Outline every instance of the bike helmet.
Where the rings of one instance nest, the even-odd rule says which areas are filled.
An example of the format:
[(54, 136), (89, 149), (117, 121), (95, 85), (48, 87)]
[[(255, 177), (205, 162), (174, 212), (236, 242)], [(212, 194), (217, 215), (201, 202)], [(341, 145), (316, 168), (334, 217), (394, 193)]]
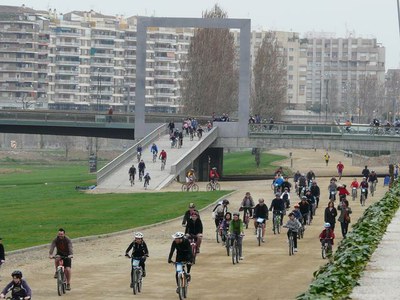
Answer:
[(211, 169), (215, 170), (218, 168), (214, 167)]
[(11, 275), (12, 277), (16, 277), (20, 279), (23, 277), (21, 276), (23, 276), (21, 271), (17, 270), (16, 270), (14, 271), (13, 271)]
[(135, 238), (136, 240), (136, 238), (141, 239), (143, 239), (144, 235), (140, 232), (136, 232), (134, 236)]
[(228, 201), (230, 200), (224, 199), (222, 202), (223, 205), (229, 205), (230, 202)]
[(179, 239), (184, 237), (184, 233), (180, 232), (177, 232), (171, 236), (175, 239)]
[(189, 206), (189, 208), (195, 208), (195, 204), (194, 203), (190, 203)]
[(331, 224), (329, 223), (325, 223), (324, 226), (324, 228), (330, 228), (331, 226)]

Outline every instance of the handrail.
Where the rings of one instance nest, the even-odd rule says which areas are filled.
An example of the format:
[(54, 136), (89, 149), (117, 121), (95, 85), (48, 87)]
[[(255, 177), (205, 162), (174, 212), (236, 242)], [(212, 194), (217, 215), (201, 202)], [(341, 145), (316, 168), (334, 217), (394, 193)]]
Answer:
[(107, 164), (97, 172), (97, 185), (101, 184), (109, 175), (118, 169), (122, 166), (128, 161), (133, 159), (137, 153), (136, 149), (139, 144), (141, 144), (143, 148), (157, 140), (161, 135), (165, 135), (167, 132), (167, 124), (163, 124), (155, 129), (149, 134), (140, 140), (117, 157)]

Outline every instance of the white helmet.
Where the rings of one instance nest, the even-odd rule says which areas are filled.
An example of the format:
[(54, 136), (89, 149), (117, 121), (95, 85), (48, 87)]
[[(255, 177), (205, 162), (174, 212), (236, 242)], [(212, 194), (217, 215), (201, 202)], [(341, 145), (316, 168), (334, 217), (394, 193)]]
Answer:
[(144, 235), (140, 232), (136, 232), (134, 236), (134, 237), (139, 239), (143, 239)]
[(330, 228), (331, 226), (331, 224), (329, 223), (325, 223), (324, 226), (324, 228)]
[(184, 237), (184, 233), (180, 232), (177, 232), (171, 236), (175, 239), (182, 238)]

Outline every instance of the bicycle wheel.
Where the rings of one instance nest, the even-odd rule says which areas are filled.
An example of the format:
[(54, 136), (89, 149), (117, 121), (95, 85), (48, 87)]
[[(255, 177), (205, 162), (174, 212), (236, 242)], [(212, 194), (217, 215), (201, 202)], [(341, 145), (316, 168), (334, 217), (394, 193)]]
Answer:
[(191, 190), (195, 192), (199, 191), (199, 186), (198, 185), (194, 183), (191, 188)]
[(304, 238), (304, 230), (305, 232), (303, 225), (300, 230), (300, 238)]
[(236, 263), (239, 263), (239, 246), (236, 240), (235, 248), (236, 246), (235, 257)]
[(208, 183), (206, 186), (206, 191), (212, 191), (212, 188), (211, 183)]
[(234, 241), (233, 246), (231, 246), (231, 253), (232, 263), (235, 264), (236, 262), (236, 244)]
[(294, 253), (294, 243), (292, 234), (290, 234), (289, 237), (289, 256), (292, 256)]
[(142, 270), (140, 269), (141, 270), (137, 270), (137, 291), (140, 293), (142, 289)]
[(276, 234), (277, 230), (276, 223), (277, 225), (277, 222), (276, 217), (273, 217), (273, 233)]
[(364, 206), (365, 204), (365, 194), (362, 194), (361, 196), (361, 200), (360, 203), (361, 201), (361, 206)]
[(231, 255), (230, 254), (230, 247), (229, 240), (230, 239), (226, 238), (225, 243), (225, 247), (227, 252), (227, 256)]
[(357, 191), (358, 190), (354, 189), (352, 191), (352, 199), (354, 202), (357, 197)]
[(178, 291), (179, 299), (182, 300), (185, 298), (185, 282), (184, 273), (182, 272), (178, 274)]
[(137, 289), (138, 287), (137, 282), (138, 284), (137, 272), (135, 269), (132, 276), (132, 286), (133, 294), (136, 295), (138, 291)]
[(64, 284), (64, 280), (63, 275), (61, 270), (57, 270), (57, 291), (59, 296), (62, 296), (63, 293), (65, 293)]
[(181, 190), (184, 192), (187, 192), (188, 191), (187, 186), (186, 184), (182, 184)]
[(263, 228), (259, 227), (257, 229), (257, 234), (258, 246), (261, 246), (262, 236), (262, 229)]
[(276, 227), (277, 225), (277, 231), (279, 235), (280, 233), (281, 225), (280, 224), (281, 218), (282, 217), (278, 216), (277, 220), (276, 224), (277, 222)]
[(217, 181), (217, 183), (215, 183), (214, 190), (215, 190), (219, 191), (220, 189), (220, 185)]
[(217, 226), (216, 231), (216, 239), (217, 243), (219, 243), (219, 239), (220, 237), (219, 233), (219, 229)]
[(197, 252), (197, 245), (195, 244), (193, 245), (192, 246), (192, 257), (193, 255), (192, 259), (192, 263), (195, 264)]

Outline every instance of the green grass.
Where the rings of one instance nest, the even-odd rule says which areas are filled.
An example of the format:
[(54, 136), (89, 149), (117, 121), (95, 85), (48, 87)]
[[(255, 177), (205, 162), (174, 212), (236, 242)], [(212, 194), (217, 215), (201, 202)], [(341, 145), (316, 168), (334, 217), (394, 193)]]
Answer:
[[(64, 227), (71, 238), (108, 233), (150, 224), (184, 215), (189, 202), (194, 202), (199, 209), (213, 202), (228, 191), (190, 193), (190, 201), (187, 193), (178, 192), (156, 193), (114, 194), (91, 194), (75, 191), (75, 185), (90, 185), (95, 183), (95, 176), (88, 174), (86, 165), (63, 164), (55, 166), (3, 163), (0, 168), (0, 188), (2, 213), (0, 227), (0, 235), (3, 239), (7, 251), (48, 243), (56, 234), (58, 227)], [(7, 169), (7, 173), (3, 172)]]
[[(223, 167), (224, 175), (266, 175), (264, 174), (273, 175), (278, 166), (276, 165), (272, 165), (273, 162), (283, 160), (287, 158), (284, 156), (265, 153), (266, 152), (261, 153), (260, 164), (259, 168), (256, 167), (255, 156), (251, 154), (251, 149), (246, 151), (228, 153), (224, 153), (224, 163)], [(291, 172), (284, 169), (284, 173), (291, 174)]]

